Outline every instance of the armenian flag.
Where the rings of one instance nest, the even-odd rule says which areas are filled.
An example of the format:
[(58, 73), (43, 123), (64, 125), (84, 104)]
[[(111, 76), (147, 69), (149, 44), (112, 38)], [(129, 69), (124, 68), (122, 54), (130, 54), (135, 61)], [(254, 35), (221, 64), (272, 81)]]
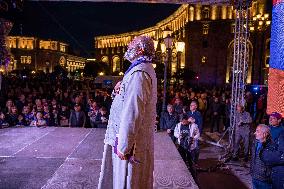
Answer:
[(269, 64), (270, 66), (269, 70), (268, 85), (268, 92), (267, 113), (270, 114), (273, 112), (279, 112), (284, 117), (284, 0), (273, 0), (272, 21), (271, 31), (270, 54), (270, 60)]

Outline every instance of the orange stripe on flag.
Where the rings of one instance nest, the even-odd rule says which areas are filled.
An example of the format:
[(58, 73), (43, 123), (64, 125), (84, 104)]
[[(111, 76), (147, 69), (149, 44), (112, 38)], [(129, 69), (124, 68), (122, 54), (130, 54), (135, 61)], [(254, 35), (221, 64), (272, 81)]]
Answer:
[(269, 71), (268, 86), (268, 90), (267, 109), (267, 113), (270, 114), (273, 112), (277, 112), (281, 114), (284, 118), (284, 71), (276, 69), (270, 68)]

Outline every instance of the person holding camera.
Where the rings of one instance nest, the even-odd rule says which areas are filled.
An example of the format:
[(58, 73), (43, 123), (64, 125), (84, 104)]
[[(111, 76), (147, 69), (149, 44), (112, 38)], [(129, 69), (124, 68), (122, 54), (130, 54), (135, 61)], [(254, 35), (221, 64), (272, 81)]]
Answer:
[(198, 125), (194, 123), (195, 121), (193, 117), (188, 117), (188, 115), (184, 114), (181, 119), (180, 123), (177, 124), (174, 131), (174, 135), (177, 139), (178, 145), (178, 150), (182, 157), (185, 162), (189, 164), (189, 166), (193, 166), (191, 165), (197, 163), (196, 154), (195, 156), (196, 151), (198, 148), (198, 139), (200, 136)]

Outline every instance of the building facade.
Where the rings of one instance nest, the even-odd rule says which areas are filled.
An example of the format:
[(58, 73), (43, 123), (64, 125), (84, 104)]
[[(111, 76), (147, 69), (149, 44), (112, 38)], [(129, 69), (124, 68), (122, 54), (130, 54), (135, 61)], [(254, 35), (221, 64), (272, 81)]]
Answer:
[(84, 58), (72, 55), (68, 51), (68, 44), (61, 42), (53, 40), (45, 40), (33, 37), (15, 36), (7, 36), (7, 45), (11, 52), (12, 57), (11, 59), (11, 63), (9, 64), (8, 71), (17, 70), (28, 69), (36, 71), (43, 71), (47, 73), (51, 73), (56, 65), (60, 65), (68, 70), (68, 72), (72, 72), (78, 69), (83, 69), (85, 65), (86, 59)]
[[(96, 59), (110, 65), (113, 72), (122, 70), (123, 66), (123, 54), (127, 49), (127, 45), (135, 36), (144, 35), (149, 36), (158, 41), (158, 46), (156, 49), (158, 57), (158, 63), (162, 63), (166, 60), (165, 53), (163, 53), (162, 36), (162, 31), (169, 27), (173, 32), (172, 36), (176, 41), (181, 40), (185, 42), (185, 50), (182, 52), (178, 52), (173, 44), (171, 60), (168, 68), (173, 76), (182, 69), (190, 70), (197, 75), (196, 79), (190, 82), (195, 83), (209, 85), (223, 85), (230, 82), (231, 73), (233, 61), (234, 43), (234, 33), (236, 13), (233, 7), (229, 5), (220, 5), (184, 4), (174, 13), (154, 26), (140, 31), (125, 33), (121, 34), (95, 37), (94, 42)], [(266, 84), (269, 65), (270, 47), (271, 1), (265, 0), (258, 0), (252, 2), (249, 12), (249, 40), (247, 41), (248, 49), (248, 73), (247, 84)]]

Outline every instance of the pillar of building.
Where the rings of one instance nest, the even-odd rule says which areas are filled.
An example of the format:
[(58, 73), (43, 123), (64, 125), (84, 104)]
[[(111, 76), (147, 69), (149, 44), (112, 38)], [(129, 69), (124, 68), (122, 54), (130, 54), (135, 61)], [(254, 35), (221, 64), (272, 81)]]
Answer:
[(269, 114), (273, 112), (280, 112), (284, 117), (284, 0), (273, 0), (272, 21), (271, 35), (270, 58), (270, 64), (268, 82), (268, 100), (267, 113)]

